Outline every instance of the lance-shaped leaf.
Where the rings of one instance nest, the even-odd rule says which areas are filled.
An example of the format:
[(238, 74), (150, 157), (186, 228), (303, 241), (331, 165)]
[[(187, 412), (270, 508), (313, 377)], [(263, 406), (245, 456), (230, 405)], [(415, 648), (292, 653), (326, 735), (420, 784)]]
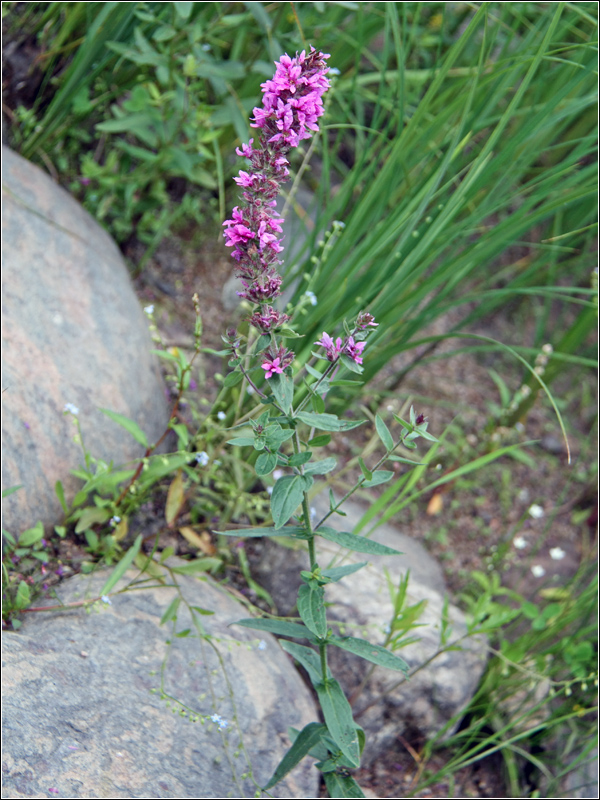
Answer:
[(127, 430), (134, 439), (144, 447), (148, 449), (148, 441), (146, 435), (137, 423), (123, 415), (103, 408), (98, 409), (115, 422)]
[(384, 470), (376, 470), (372, 473), (372, 477), (361, 484), (361, 488), (368, 488), (379, 485), (388, 481), (396, 474), (392, 471)]
[(409, 668), (406, 662), (401, 658), (380, 645), (372, 644), (365, 640), (353, 637), (347, 637), (331, 636), (328, 642), (342, 649), (352, 653), (380, 666), (407, 674)]
[(268, 384), (272, 391), (280, 407), (286, 415), (290, 411), (293, 398), (293, 390), (294, 392), (293, 381), (287, 375), (275, 373), (268, 380)]
[(366, 420), (341, 420), (335, 415), (325, 413), (320, 414), (305, 411), (297, 413), (297, 418), (308, 425), (319, 430), (334, 431), (349, 430), (363, 424)]
[(376, 429), (379, 436), (387, 451), (390, 451), (394, 449), (394, 441), (392, 436), (387, 426), (380, 416), (376, 414)]
[(322, 575), (327, 578), (329, 578), (332, 582), (336, 582), (344, 577), (353, 573), (359, 570), (363, 567), (367, 565), (368, 562), (362, 562), (338, 567), (333, 567), (328, 569), (322, 570)]
[(132, 563), (140, 549), (142, 541), (142, 535), (139, 533), (133, 545), (127, 552), (121, 560), (116, 566), (100, 591), (100, 595), (107, 595), (125, 573)]
[(240, 620), (232, 624), (268, 632), (276, 635), (313, 640), (311, 632), (302, 624), (279, 620), (252, 618)]
[(302, 584), (299, 589), (297, 605), (300, 616), (307, 627), (319, 638), (324, 638), (327, 633), (327, 623), (324, 602), (324, 589), (313, 581), (311, 581), (307, 584)]
[(401, 552), (373, 540), (350, 533), (346, 532), (339, 532), (332, 528), (326, 526), (322, 526), (315, 532), (319, 535), (326, 539), (346, 548), (354, 551), (367, 553), (375, 555), (400, 555)]
[[(319, 654), (314, 650), (308, 647), (286, 640), (280, 640), (280, 646), (305, 668), (313, 684), (319, 683), (323, 681), (321, 662)], [(327, 677), (332, 678), (331, 671), (327, 667)]]
[(324, 774), (324, 779), (328, 793), (331, 798), (365, 798), (364, 793), (353, 777), (345, 773), (332, 771)]
[(360, 763), (360, 748), (357, 730), (352, 714), (352, 710), (339, 683), (332, 678), (323, 683), (314, 684), (329, 733), (342, 752), (354, 767), (358, 767)]
[(326, 474), (334, 469), (337, 463), (336, 458), (330, 457), (319, 461), (308, 463), (305, 467), (304, 474), (321, 475)]
[(313, 722), (308, 724), (298, 735), (291, 747), (284, 756), (269, 781), (262, 790), (266, 791), (274, 786), (286, 776), (309, 752), (314, 747), (320, 742), (323, 735), (327, 733), (327, 727), (320, 723)]
[(306, 538), (306, 529), (298, 526), (288, 526), (283, 528), (267, 527), (263, 527), (227, 530), (228, 531), (212, 531), (218, 535), (223, 535), (242, 538), (248, 538), (268, 536), (285, 536)]

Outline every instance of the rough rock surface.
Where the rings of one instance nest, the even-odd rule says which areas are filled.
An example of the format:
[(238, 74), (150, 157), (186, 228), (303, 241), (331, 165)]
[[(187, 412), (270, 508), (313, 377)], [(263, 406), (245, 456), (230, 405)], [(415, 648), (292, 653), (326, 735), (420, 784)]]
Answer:
[(67, 402), (78, 408), (86, 446), (93, 456), (120, 464), (140, 455), (143, 449), (125, 431), (97, 410), (102, 407), (133, 418), (153, 441), (164, 431), (168, 415), (165, 391), (152, 350), (147, 321), (132, 288), (126, 266), (113, 240), (72, 197), (35, 166), (3, 146), (2, 315), (3, 488), (22, 484), (24, 488), (4, 500), (4, 527), (16, 535), (40, 519), (45, 524), (57, 524), (63, 516), (54, 488), (57, 479), (63, 481), (68, 500), (80, 485), (69, 473), (83, 462), (81, 447), (73, 443), (75, 431), (72, 418), (62, 412)]
[[(484, 669), (487, 657), (485, 640), (481, 636), (462, 638), (467, 632), (463, 613), (450, 602), (445, 606), (445, 587), (441, 569), (423, 546), (404, 535), (391, 524), (379, 525), (371, 538), (401, 551), (402, 556), (377, 556), (341, 551), (331, 543), (319, 538), (317, 549), (320, 566), (326, 566), (337, 556), (337, 563), (369, 562), (367, 567), (327, 587), (325, 598), (329, 604), (328, 618), (339, 623), (343, 632), (383, 645), (393, 609), (384, 569), (396, 587), (408, 569), (410, 573), (406, 606), (424, 601), (424, 608), (417, 622), (422, 626), (408, 633), (419, 640), (396, 651), (408, 664), (412, 673), (439, 650), (444, 612), (448, 623), (446, 644), (461, 639), (460, 649), (442, 653), (406, 681), (402, 681), (402, 674), (377, 667), (354, 703), (355, 717), (368, 735), (362, 764), (370, 763), (399, 736), (416, 730), (429, 737), (441, 731), (448, 721), (463, 710), (475, 691)], [(289, 614), (295, 602), (299, 585), (299, 570), (308, 568), (306, 550), (291, 550), (269, 541), (264, 541), (261, 560), (254, 567), (255, 577), (271, 594), (281, 614)], [(333, 646), (328, 651), (333, 674), (340, 682), (348, 697), (352, 696), (372, 665), (360, 658)], [(340, 530), (352, 531), (366, 509), (353, 502), (347, 502), (343, 508), (348, 516), (328, 518), (327, 524)], [(328, 511), (328, 501), (321, 496), (311, 503), (321, 516)]]
[[(165, 586), (114, 594), (139, 573), (130, 571), (111, 593), (112, 606), (97, 602), (86, 612), (81, 608), (66, 611), (28, 614), (19, 633), (3, 634), (3, 797), (165, 797), (192, 798), (253, 797), (257, 786), (241, 775), (249, 769), (243, 752), (236, 757), (241, 735), (258, 784), (265, 785), (290, 743), (286, 734), (289, 726), (301, 727), (317, 718), (312, 698), (293, 665), (272, 636), (229, 624), (248, 615), (244, 607), (211, 581), (176, 575), (187, 603), (216, 613), (199, 617), (210, 638), (200, 640), (182, 601), (175, 621), (159, 626), (160, 619), (176, 596), (176, 589)], [(315, 797), (318, 789), (318, 774), (307, 760), (272, 791), (275, 797)], [(91, 577), (79, 575), (61, 584), (57, 593), (63, 603), (98, 597), (110, 569)], [(163, 691), (205, 718), (204, 724), (180, 717), (177, 702), (169, 706), (150, 690), (161, 686), (161, 664), (165, 663)], [(209, 719), (214, 713), (229, 724), (222, 730)], [(193, 629), (188, 637), (175, 637), (173, 633)]]

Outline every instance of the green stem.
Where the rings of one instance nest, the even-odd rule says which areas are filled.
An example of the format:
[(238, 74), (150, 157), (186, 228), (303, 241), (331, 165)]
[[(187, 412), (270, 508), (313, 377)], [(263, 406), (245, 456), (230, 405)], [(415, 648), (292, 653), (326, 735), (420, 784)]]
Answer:
[(323, 679), (323, 683), (325, 683), (327, 679), (327, 643), (323, 642), (319, 644), (321, 663), (321, 667)]

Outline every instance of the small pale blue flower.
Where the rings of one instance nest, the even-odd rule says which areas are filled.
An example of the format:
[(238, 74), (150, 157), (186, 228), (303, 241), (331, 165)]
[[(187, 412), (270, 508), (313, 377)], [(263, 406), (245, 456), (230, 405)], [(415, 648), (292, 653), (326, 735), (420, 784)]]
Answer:
[(196, 459), (197, 463), (201, 466), (205, 466), (207, 465), (209, 461), (209, 457), (207, 453), (205, 451), (201, 451), (201, 452), (196, 454)]
[(102, 602), (109, 605), (112, 605), (110, 598), (106, 595), (103, 595), (101, 598)]
[(217, 418), (222, 421), (226, 419), (226, 413), (222, 411), (219, 411), (217, 415)]
[(74, 404), (70, 403), (66, 403), (64, 407), (64, 411), (70, 413), (75, 416), (77, 416), (79, 412), (79, 409)]
[(144, 308), (144, 312), (149, 316), (151, 316), (153, 314), (154, 310), (154, 305), (151, 304), (145, 307)]
[(266, 641), (262, 640), (260, 640), (257, 646), (257, 649), (262, 651), (266, 649), (267, 645)]

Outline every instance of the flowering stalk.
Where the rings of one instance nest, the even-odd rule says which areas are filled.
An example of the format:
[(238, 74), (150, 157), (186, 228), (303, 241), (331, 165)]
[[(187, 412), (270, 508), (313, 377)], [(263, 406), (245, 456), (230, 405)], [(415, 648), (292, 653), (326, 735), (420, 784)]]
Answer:
[[(276, 480), (271, 496), (272, 527), (220, 532), (232, 536), (284, 535), (307, 542), (310, 571), (302, 571), (297, 604), (300, 622), (254, 619), (242, 620), (237, 624), (289, 637), (296, 631), (314, 647), (310, 648), (286, 641), (285, 648), (307, 669), (322, 706), (324, 723), (312, 723), (304, 728), (263, 790), (267, 791), (285, 776), (287, 770), (317, 745), (330, 756), (317, 765), (332, 796), (363, 797), (347, 769), (360, 766), (362, 733), (352, 717), (352, 710), (338, 682), (333, 679), (327, 665), (327, 647), (335, 646), (352, 651), (372, 662), (406, 673), (406, 663), (383, 647), (352, 637), (336, 636), (326, 623), (325, 586), (356, 570), (345, 566), (322, 571), (317, 562), (317, 541), (320, 537), (361, 553), (397, 554), (393, 549), (350, 533), (342, 533), (323, 524), (342, 505), (331, 499), (330, 512), (313, 528), (310, 518), (309, 495), (315, 477), (331, 472), (337, 465), (333, 457), (313, 461), (313, 450), (328, 443), (330, 434), (314, 437), (314, 431), (344, 431), (362, 425), (362, 421), (340, 419), (334, 414), (324, 413), (326, 398), (340, 365), (360, 374), (368, 335), (378, 326), (371, 314), (361, 311), (351, 327), (344, 322), (344, 335), (335, 337), (324, 331), (316, 345), (322, 349), (312, 355), (327, 363), (321, 371), (306, 364), (308, 395), (294, 408), (293, 353), (280, 340), (298, 335), (288, 327), (291, 317), (277, 310), (274, 304), (283, 281), (277, 271), (283, 246), (280, 236), (283, 222), (275, 210), (277, 193), (288, 176), (288, 152), (318, 129), (317, 119), (323, 114), (322, 96), (329, 86), (325, 55), (313, 49), (291, 58), (285, 54), (276, 65), (275, 77), (263, 84), (263, 108), (255, 108), (252, 125), (261, 131), (256, 149), (251, 141), (236, 150), (250, 161), (247, 170), (241, 170), (235, 181), (241, 187), (243, 204), (234, 208), (231, 219), (224, 221), (226, 245), (231, 247), (243, 288), (238, 294), (255, 306), (248, 321), (260, 334), (256, 349), (244, 357), (240, 351), (241, 337), (232, 329), (223, 337), (231, 353), (230, 366), (248, 381), (260, 398), (264, 411), (256, 418), (249, 417), (250, 427), (228, 443), (237, 446), (253, 446), (257, 453), (255, 469), (258, 476), (268, 476), (281, 466), (290, 471)], [(363, 474), (352, 491), (390, 481), (395, 472), (377, 469), (385, 460), (408, 461), (392, 454), (398, 446), (415, 447), (415, 437), (434, 438), (426, 433), (427, 423), (412, 411), (410, 423), (397, 418), (404, 430), (395, 440), (383, 421), (376, 416), (376, 428), (386, 451), (371, 472), (359, 458)], [(270, 394), (260, 391), (251, 373), (262, 369)], [(301, 425), (308, 427), (308, 435), (300, 435)], [(285, 442), (292, 444), (292, 453), (285, 451)], [(257, 368), (248, 364), (259, 356)], [(237, 379), (234, 375), (227, 385), (234, 385)]]

